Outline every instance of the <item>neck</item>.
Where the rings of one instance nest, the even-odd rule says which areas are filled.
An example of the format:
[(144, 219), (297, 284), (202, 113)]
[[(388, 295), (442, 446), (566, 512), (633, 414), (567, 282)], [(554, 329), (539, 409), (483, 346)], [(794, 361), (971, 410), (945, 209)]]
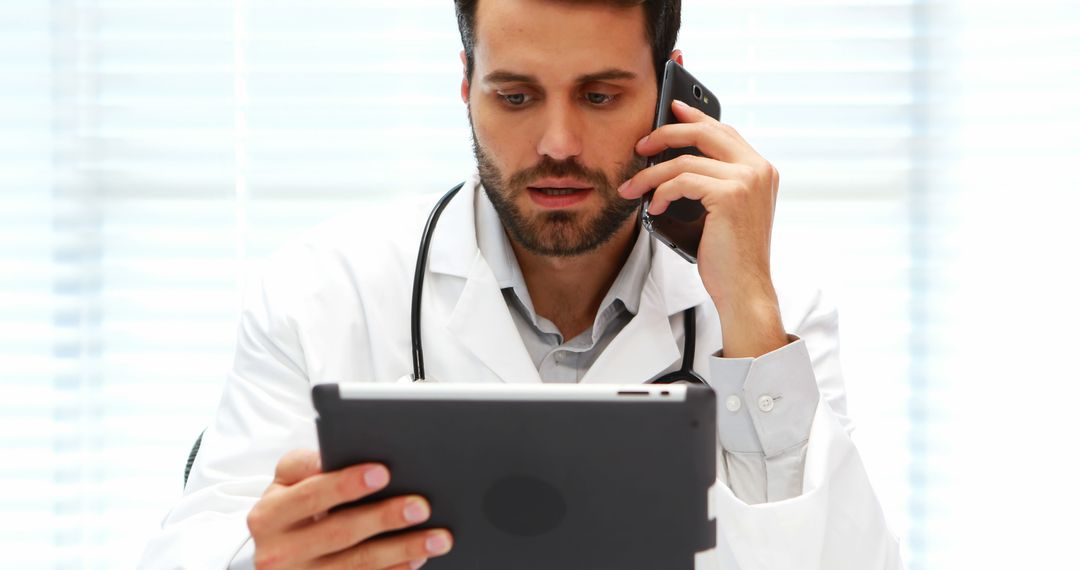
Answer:
[(511, 245), (519, 264), (536, 313), (552, 321), (567, 341), (593, 325), (599, 306), (630, 254), (636, 237), (637, 224), (635, 216), (631, 216), (609, 241), (592, 251), (572, 257), (555, 257), (539, 255), (526, 250), (511, 238)]

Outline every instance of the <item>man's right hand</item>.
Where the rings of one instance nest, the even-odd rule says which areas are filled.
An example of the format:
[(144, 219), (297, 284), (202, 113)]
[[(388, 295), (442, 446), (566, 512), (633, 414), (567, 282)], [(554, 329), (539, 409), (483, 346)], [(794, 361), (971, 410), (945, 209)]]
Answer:
[(427, 500), (419, 496), (393, 497), (374, 503), (329, 513), (330, 508), (373, 494), (388, 484), (390, 475), (386, 467), (378, 464), (363, 464), (328, 473), (322, 472), (318, 453), (310, 450), (297, 450), (288, 453), (278, 462), (274, 480), (249, 513), (247, 521), (255, 546), (255, 566), (258, 570), (306, 568), (344, 568), (374, 570), (409, 570), (417, 568), (430, 557), (445, 554), (452, 547), (452, 535), (445, 529), (421, 530), (384, 538), (372, 538), (384, 532), (401, 529), (426, 521), (431, 514)]

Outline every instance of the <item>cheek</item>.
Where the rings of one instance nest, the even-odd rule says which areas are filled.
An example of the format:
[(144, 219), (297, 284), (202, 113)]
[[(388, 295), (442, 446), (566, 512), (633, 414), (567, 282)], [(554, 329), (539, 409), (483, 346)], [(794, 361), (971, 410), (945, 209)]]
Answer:
[(503, 133), (493, 121), (484, 117), (482, 113), (473, 115), (473, 129), (477, 138), (479, 143), (486, 148), (490, 152), (505, 142)]
[(535, 153), (530, 145), (530, 137), (525, 126), (486, 112), (481, 109), (474, 108), (472, 117), (473, 123), (473, 129), (478, 142), (488, 156), (505, 172), (512, 172), (525, 166), (531, 166), (535, 161)]
[(599, 143), (598, 150), (604, 151), (606, 156), (614, 157), (620, 160), (625, 160), (627, 156), (633, 154), (636, 142), (651, 132), (655, 114), (655, 97), (651, 97), (646, 93), (634, 97), (626, 106), (610, 116), (601, 117), (594, 125), (593, 133)]
[(621, 164), (634, 157), (634, 146), (639, 140), (650, 132), (653, 121), (653, 109), (625, 115), (621, 120), (602, 125), (594, 134), (595, 148), (598, 156), (602, 156), (605, 164)]
[(636, 120), (627, 123), (631, 126), (627, 131), (628, 136), (633, 139), (631, 145), (635, 144), (638, 140), (647, 135), (653, 130), (652, 127), (655, 121), (655, 98), (646, 106), (642, 106), (635, 115)]

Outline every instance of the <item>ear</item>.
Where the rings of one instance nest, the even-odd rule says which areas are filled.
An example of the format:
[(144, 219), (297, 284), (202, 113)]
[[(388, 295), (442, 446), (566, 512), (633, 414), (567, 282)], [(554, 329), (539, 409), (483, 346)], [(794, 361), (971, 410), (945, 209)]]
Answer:
[(670, 53), (670, 59), (681, 65), (684, 65), (683, 51), (676, 49)]
[(459, 54), (462, 65), (462, 78), (460, 90), (460, 96), (465, 104), (469, 104), (469, 80), (467, 74), (467, 62), (465, 52), (463, 49)]

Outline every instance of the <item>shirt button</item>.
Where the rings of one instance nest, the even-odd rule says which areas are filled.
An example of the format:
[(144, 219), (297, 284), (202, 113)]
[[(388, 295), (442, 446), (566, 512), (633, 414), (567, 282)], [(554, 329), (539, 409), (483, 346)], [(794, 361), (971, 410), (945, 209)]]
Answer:
[(741, 409), (741, 399), (736, 395), (732, 394), (726, 398), (725, 403), (727, 410), (732, 413), (737, 412)]
[(774, 407), (774, 398), (768, 395), (762, 395), (758, 400), (758, 408), (763, 412), (770, 412)]

